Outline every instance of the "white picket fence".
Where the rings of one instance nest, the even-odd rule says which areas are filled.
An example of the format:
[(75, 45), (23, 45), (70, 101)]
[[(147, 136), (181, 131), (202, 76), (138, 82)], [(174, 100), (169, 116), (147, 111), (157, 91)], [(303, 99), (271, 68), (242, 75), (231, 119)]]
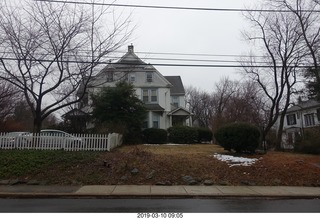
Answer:
[(55, 136), (35, 134), (28, 134), (17, 136), (13, 136), (7, 133), (0, 133), (0, 149), (14, 149), (45, 150), (55, 150), (78, 151), (110, 151), (116, 147), (122, 145), (122, 135), (116, 133), (108, 134), (71, 134), (68, 136)]

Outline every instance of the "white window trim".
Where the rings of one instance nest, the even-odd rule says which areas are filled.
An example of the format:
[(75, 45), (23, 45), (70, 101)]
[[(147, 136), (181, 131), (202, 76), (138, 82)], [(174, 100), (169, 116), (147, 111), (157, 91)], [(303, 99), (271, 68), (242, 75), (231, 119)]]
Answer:
[(114, 73), (112, 72), (107, 72), (107, 79), (106, 77), (107, 82), (113, 82), (114, 80)]
[(315, 122), (314, 115), (313, 113), (309, 114), (305, 114), (304, 117), (305, 125), (306, 127), (310, 127), (315, 126)]
[[(156, 114), (157, 113), (153, 113), (152, 116), (152, 128), (160, 128), (160, 115)], [(157, 127), (154, 127), (154, 122), (157, 122)]]
[(135, 73), (128, 73), (128, 82), (130, 83), (134, 83), (136, 81), (136, 77)]
[(288, 127), (290, 125), (296, 125), (297, 124), (297, 120), (296, 115), (295, 113), (291, 114), (288, 114), (286, 120), (287, 118), (287, 123)]
[[(158, 103), (159, 99), (159, 96), (158, 89), (154, 88), (156, 89), (150, 88), (144, 88), (146, 89), (142, 89), (142, 101), (145, 103)], [(156, 92), (156, 96), (157, 100), (156, 101), (152, 101), (152, 91), (155, 90)], [(148, 101), (144, 101), (144, 91), (148, 91)]]
[[(152, 83), (154, 80), (154, 76), (153, 72), (146, 72), (146, 81), (145, 79), (146, 83)], [(150, 76), (152, 77), (147, 77)]]

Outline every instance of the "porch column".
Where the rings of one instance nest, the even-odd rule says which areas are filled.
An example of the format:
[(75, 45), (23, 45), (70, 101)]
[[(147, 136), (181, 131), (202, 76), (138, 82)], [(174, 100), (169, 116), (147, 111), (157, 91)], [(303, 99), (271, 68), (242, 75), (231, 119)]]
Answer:
[(189, 117), (189, 121), (190, 127), (193, 127), (192, 116), (190, 115)]

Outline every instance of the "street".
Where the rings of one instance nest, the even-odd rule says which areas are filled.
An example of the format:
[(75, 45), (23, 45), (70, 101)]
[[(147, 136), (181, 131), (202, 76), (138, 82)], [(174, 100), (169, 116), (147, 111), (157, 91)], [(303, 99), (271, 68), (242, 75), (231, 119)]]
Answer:
[(231, 199), (202, 199), (198, 198), (192, 199), (143, 199), (0, 199), (0, 213), (49, 213), (53, 212), (68, 213), (76, 213), (80, 212), (93, 213), (131, 213), (148, 212), (152, 213), (156, 212), (195, 213), (280, 213), (320, 213), (320, 199), (245, 199), (241, 198)]

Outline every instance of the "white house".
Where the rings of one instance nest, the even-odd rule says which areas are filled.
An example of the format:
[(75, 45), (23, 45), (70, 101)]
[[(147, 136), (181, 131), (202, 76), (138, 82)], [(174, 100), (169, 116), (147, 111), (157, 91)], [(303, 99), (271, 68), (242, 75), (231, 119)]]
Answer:
[(293, 149), (294, 144), (296, 140), (297, 136), (303, 136), (306, 129), (314, 127), (320, 125), (320, 102), (312, 100), (302, 102), (289, 108), (286, 113), (285, 118), (283, 130), (282, 143), (282, 147), (286, 149)]
[(116, 83), (123, 80), (134, 85), (137, 96), (144, 102), (148, 112), (144, 123), (143, 128), (157, 128), (166, 129), (174, 125), (183, 125), (192, 126), (191, 113), (185, 108), (186, 104), (185, 99), (185, 91), (180, 76), (164, 76), (155, 68), (151, 65), (144, 62), (135, 54), (133, 45), (130, 45), (126, 54), (118, 61), (114, 63), (110, 63), (97, 74), (89, 83), (84, 100), (79, 105), (78, 111), (88, 113), (92, 110), (90, 106), (92, 102), (90, 94), (96, 94), (102, 87), (115, 87)]

